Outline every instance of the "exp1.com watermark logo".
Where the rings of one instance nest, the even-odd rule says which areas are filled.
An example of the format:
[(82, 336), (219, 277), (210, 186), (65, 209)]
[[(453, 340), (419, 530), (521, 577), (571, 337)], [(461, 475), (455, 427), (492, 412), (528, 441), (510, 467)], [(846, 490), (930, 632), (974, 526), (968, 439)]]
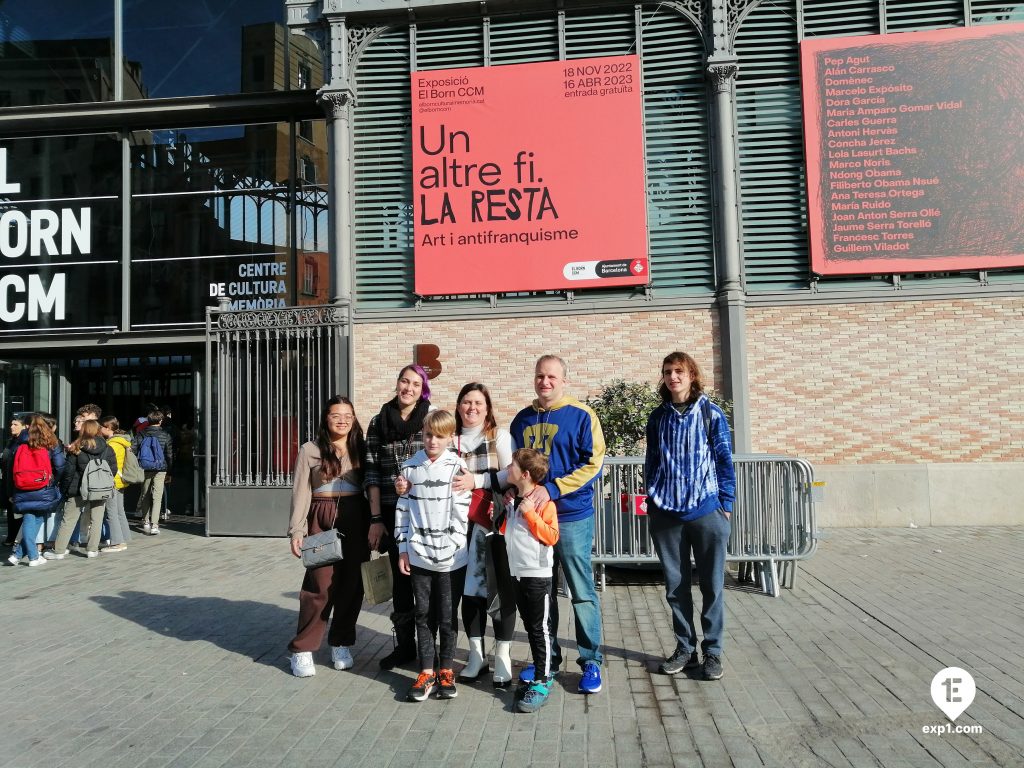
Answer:
[(922, 733), (939, 735), (944, 734), (978, 734), (983, 733), (982, 725), (954, 725), (953, 723), (972, 703), (976, 694), (976, 685), (972, 675), (959, 667), (948, 667), (937, 673), (931, 683), (931, 695), (934, 702), (951, 722), (943, 724), (922, 726)]

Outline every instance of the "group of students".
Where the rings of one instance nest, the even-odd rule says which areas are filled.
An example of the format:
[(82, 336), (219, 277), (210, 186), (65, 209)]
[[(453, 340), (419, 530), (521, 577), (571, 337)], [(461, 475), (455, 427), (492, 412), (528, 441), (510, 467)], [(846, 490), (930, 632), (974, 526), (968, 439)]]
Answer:
[[(519, 673), (514, 705), (521, 712), (536, 712), (548, 699), (563, 659), (555, 631), (558, 626), (557, 582), (561, 571), (572, 597), (581, 693), (594, 694), (602, 689), (601, 619), (591, 560), (594, 532), (594, 489), (604, 461), (604, 441), (599, 420), (589, 407), (564, 393), (569, 368), (559, 356), (546, 355), (538, 359), (533, 376), (537, 399), (517, 414), (508, 431), (498, 428), (488, 387), (476, 381), (461, 388), (454, 413), (432, 407), (428, 375), (414, 364), (400, 370), (394, 395), (370, 421), (365, 436), (351, 401), (337, 395), (323, 407), (316, 438), (300, 447), (296, 463), (289, 530), (291, 553), (299, 558), (304, 537), (335, 527), (343, 533), (344, 559), (335, 565), (307, 569), (300, 593), (298, 632), (289, 644), (291, 672), (301, 678), (316, 674), (313, 658), (326, 632), (335, 669), (351, 669), (363, 588), (359, 567), (374, 551), (387, 552), (392, 563), (395, 647), (379, 664), (385, 670), (417, 661), (419, 672), (407, 695), (411, 701), (457, 696), (454, 662), (460, 606), (470, 655), (457, 679), (474, 682), (489, 670), (483, 632), (490, 614), (494, 628), (493, 685), (502, 689), (512, 683), (511, 647), (517, 612), (523, 621), (533, 660)], [(658, 669), (665, 674), (699, 670), (706, 680), (720, 679), (724, 614), (724, 567), (735, 487), (729, 426), (724, 413), (706, 398), (697, 361), (685, 353), (673, 352), (662, 363), (660, 390), (663, 402), (648, 418), (645, 471), (651, 534), (664, 570), (677, 647)], [(703, 661), (698, 657), (689, 564), (692, 551), (702, 594)]]
[[(165, 416), (158, 408), (136, 421), (134, 435), (122, 430), (116, 417), (103, 415), (99, 405), (87, 404), (78, 409), (74, 421), (75, 439), (65, 446), (56, 433), (56, 419), (49, 413), (21, 414), (10, 420), (11, 438), (0, 459), (3, 495), (8, 511), (13, 550), (6, 562), (16, 566), (25, 558), (30, 568), (67, 557), (76, 534), (85, 558), (126, 550), (131, 534), (124, 503), (124, 491), (131, 483), (143, 485), (138, 510), (143, 518), (143, 533), (158, 535), (163, 487), (175, 452), (170, 435), (160, 427)], [(52, 548), (46, 548), (44, 529), (49, 521), (52, 534)], [(10, 524), (20, 517), (20, 526)], [(108, 533), (103, 536), (104, 522)], [(59, 524), (53, 525), (59, 513)]]

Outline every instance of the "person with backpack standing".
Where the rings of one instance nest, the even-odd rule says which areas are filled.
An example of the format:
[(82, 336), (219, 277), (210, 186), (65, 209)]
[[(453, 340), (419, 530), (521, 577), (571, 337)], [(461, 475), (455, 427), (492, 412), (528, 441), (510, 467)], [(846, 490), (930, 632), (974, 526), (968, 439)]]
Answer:
[(172, 438), (161, 426), (163, 419), (163, 412), (156, 408), (148, 413), (148, 425), (132, 437), (132, 450), (145, 473), (138, 510), (143, 520), (143, 532), (149, 535), (158, 535), (162, 500), (165, 483), (169, 481), (168, 472), (173, 463), (174, 454)]
[(80, 535), (87, 540), (86, 556), (90, 558), (98, 556), (106, 500), (114, 493), (114, 476), (117, 472), (117, 461), (113, 450), (100, 434), (100, 423), (94, 419), (88, 419), (82, 423), (77, 439), (68, 445), (68, 469), (64, 472), (63, 487), (67, 500), (53, 550), (44, 553), (45, 559), (62, 560), (68, 553), (68, 546), (75, 527), (84, 511), (88, 513), (85, 517)]
[[(731, 529), (730, 519), (735, 498), (735, 480), (729, 423), (723, 411), (705, 396), (700, 369), (691, 355), (676, 351), (663, 358), (659, 391), (663, 402), (650, 415), (646, 429), (646, 452), (644, 474), (647, 490), (650, 535), (665, 572), (667, 601), (671, 611), (675, 642), (674, 652), (658, 667), (662, 674), (671, 675), (700, 669), (703, 680), (718, 680), (724, 675), (721, 662), (724, 634), (724, 570)], [(698, 659), (690, 564), (691, 550), (703, 599), (701, 613), (703, 663)]]
[(9, 546), (15, 544), (22, 521), (16, 517), (11, 498), (14, 489), (11, 480), (11, 464), (22, 433), (27, 431), (32, 414), (14, 413), (10, 421), (10, 440), (0, 456), (0, 470), (3, 474), (3, 499), (7, 520), (7, 534), (4, 544)]
[(144, 480), (144, 475), (131, 449), (131, 441), (119, 427), (119, 422), (115, 416), (106, 416), (101, 421), (101, 434), (107, 441), (114, 452), (117, 465), (117, 472), (114, 477), (114, 492), (105, 504), (105, 516), (110, 533), (110, 544), (100, 549), (101, 553), (112, 553), (127, 550), (127, 544), (131, 539), (131, 533), (124, 506), (124, 488), (140, 480), (133, 477), (133, 468)]
[(8, 560), (13, 565), (17, 565), (24, 556), (29, 557), (29, 567), (45, 564), (45, 559), (40, 556), (36, 543), (37, 533), (45, 518), (61, 497), (56, 482), (63, 472), (65, 464), (65, 457), (59, 441), (44, 419), (36, 414), (32, 419), (27, 429), (20, 434), (11, 464), (12, 506), (15, 512), (22, 515), (22, 536)]

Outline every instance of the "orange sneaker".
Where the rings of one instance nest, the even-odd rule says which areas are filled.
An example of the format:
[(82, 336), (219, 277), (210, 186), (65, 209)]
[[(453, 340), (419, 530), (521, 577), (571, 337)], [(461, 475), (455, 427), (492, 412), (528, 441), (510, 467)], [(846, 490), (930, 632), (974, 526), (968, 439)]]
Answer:
[(433, 672), (421, 672), (409, 690), (408, 695), (409, 700), (418, 702), (426, 700), (437, 687), (437, 678)]
[(438, 698), (445, 699), (451, 699), (457, 697), (457, 690), (455, 682), (455, 675), (453, 669), (441, 669), (438, 676), (439, 686)]

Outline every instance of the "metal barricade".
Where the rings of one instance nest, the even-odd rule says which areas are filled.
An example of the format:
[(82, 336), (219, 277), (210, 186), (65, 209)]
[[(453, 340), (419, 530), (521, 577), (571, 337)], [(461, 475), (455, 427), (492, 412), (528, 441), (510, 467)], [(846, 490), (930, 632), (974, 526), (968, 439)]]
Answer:
[[(810, 557), (816, 549), (814, 502), (812, 495), (813, 469), (806, 460), (771, 454), (738, 454), (734, 456), (737, 485), (727, 562), (739, 563), (739, 580), (755, 579), (765, 593), (779, 596), (781, 586), (793, 588), (798, 561)], [(659, 564), (648, 527), (642, 457), (608, 457), (595, 491), (595, 539), (593, 563), (598, 566), (601, 588), (605, 586), (605, 565)]]

